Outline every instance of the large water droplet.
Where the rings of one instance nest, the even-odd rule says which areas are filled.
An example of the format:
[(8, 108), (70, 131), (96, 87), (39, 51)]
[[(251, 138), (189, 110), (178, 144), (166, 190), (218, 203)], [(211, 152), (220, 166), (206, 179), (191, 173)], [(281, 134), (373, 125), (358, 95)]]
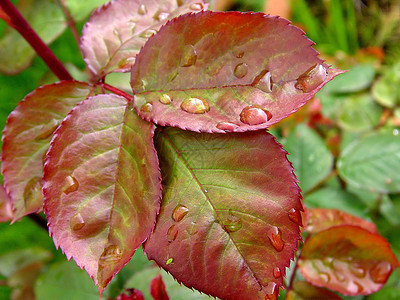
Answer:
[(216, 125), (216, 129), (217, 128), (224, 131), (229, 132), (234, 132), (238, 127), (239, 129), (239, 125), (234, 123), (228, 122), (220, 122)]
[(119, 262), (121, 260), (122, 256), (122, 252), (120, 248), (118, 246), (114, 245), (110, 245), (104, 250), (100, 258), (99, 259), (99, 267), (105, 267), (109, 264), (115, 264)]
[(257, 125), (265, 123), (272, 118), (272, 114), (269, 111), (262, 108), (258, 105), (249, 105), (244, 108), (240, 114), (240, 120), (244, 123), (250, 125)]
[(25, 208), (28, 210), (30, 209), (31, 205), (37, 205), (38, 203), (43, 201), (42, 198), (42, 189), (41, 178), (36, 176), (30, 179), (25, 186), (23, 195)]
[(71, 176), (67, 176), (66, 179), (66, 183), (63, 192), (68, 195), (69, 194), (78, 190), (79, 186), (79, 184), (75, 177)]
[(324, 272), (320, 272), (319, 275), (321, 279), (323, 282), (328, 283), (330, 280), (330, 276), (329, 274)]
[(47, 124), (42, 125), (42, 126), (39, 130), (39, 134), (37, 135), (35, 139), (41, 140), (43, 139), (47, 139), (51, 137), (54, 131), (55, 131), (59, 124), (59, 121), (55, 119), (51, 119)]
[(392, 270), (392, 267), (390, 263), (385, 261), (381, 261), (381, 262), (375, 265), (370, 271), (370, 276), (373, 281), (377, 283), (385, 283), (388, 277)]
[(181, 103), (181, 109), (189, 113), (198, 114), (204, 114), (204, 113), (209, 111), (210, 109), (208, 102), (206, 100), (198, 98), (188, 98)]
[(303, 226), (302, 221), (302, 219), (300, 211), (294, 208), (293, 208), (289, 210), (288, 216), (291, 221), (300, 226)]
[(272, 93), (273, 83), (270, 71), (264, 70), (260, 73), (260, 74), (256, 76), (251, 85), (267, 93)]
[(165, 104), (167, 105), (171, 103), (172, 99), (171, 98), (168, 94), (162, 94), (159, 99), (160, 103)]
[(240, 78), (238, 79), (245, 77), (248, 71), (248, 65), (245, 63), (241, 63), (235, 66), (234, 73), (235, 77)]
[(153, 29), (149, 29), (145, 31), (140, 34), (139, 36), (143, 38), (148, 38), (157, 33), (157, 31)]
[(168, 229), (167, 234), (167, 239), (169, 243), (173, 242), (176, 238), (178, 234), (178, 230), (177, 226), (173, 225)]
[(265, 299), (268, 300), (277, 300), (277, 291), (278, 293), (277, 284), (274, 282), (269, 282), (264, 288), (264, 290), (266, 294)]
[(157, 11), (153, 17), (154, 20), (161, 22), (162, 21), (166, 21), (164, 20), (168, 19), (169, 13), (160, 11)]
[(273, 247), (279, 252), (283, 250), (284, 244), (283, 240), (282, 239), (280, 230), (275, 226), (270, 230), (268, 237)]
[(147, 102), (143, 104), (140, 109), (141, 112), (150, 112), (152, 111), (152, 107), (153, 107), (151, 102)]
[(183, 49), (183, 53), (181, 57), (181, 61), (180, 66), (183, 67), (187, 67), (191, 66), (195, 64), (197, 59), (197, 53), (193, 45), (185, 45)]
[(81, 214), (79, 213), (77, 213), (71, 217), (70, 222), (70, 226), (71, 230), (76, 231), (80, 230), (81, 229), (85, 226), (85, 222)]
[(191, 4), (189, 8), (192, 10), (194, 10), (198, 11), (203, 9), (203, 5), (200, 3), (193, 3), (195, 4)]
[(189, 211), (189, 210), (186, 206), (182, 205), (177, 205), (174, 210), (172, 214), (172, 218), (175, 222), (179, 222), (186, 216)]
[(279, 278), (280, 278), (282, 274), (281, 275), (281, 271), (279, 267), (275, 267), (273, 270), (273, 276), (278, 279)]
[(349, 266), (350, 271), (357, 277), (360, 278), (364, 278), (366, 275), (366, 269), (361, 264), (357, 263), (351, 263)]
[(147, 13), (147, 9), (145, 5), (144, 4), (140, 4), (142, 5), (139, 5), (138, 12), (138, 14), (143, 15)]
[(225, 220), (223, 220), (223, 225), (224, 229), (228, 232), (235, 232), (241, 229), (242, 227), (242, 222), (240, 218), (236, 216), (234, 216), (230, 211), (229, 213)]
[(307, 93), (310, 92), (319, 86), (325, 80), (327, 76), (327, 72), (325, 67), (321, 64), (317, 64), (312, 67), (306, 71), (306, 72), (299, 76), (295, 85), (295, 88)]

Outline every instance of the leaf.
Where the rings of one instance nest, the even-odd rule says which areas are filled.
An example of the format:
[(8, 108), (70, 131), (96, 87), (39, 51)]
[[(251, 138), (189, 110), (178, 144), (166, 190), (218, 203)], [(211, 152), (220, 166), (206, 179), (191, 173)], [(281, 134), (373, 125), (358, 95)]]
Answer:
[(287, 20), (258, 13), (220, 12), (201, 12), (197, 14), (188, 14), (172, 20), (148, 41), (137, 57), (132, 72), (131, 84), (135, 95), (135, 106), (141, 117), (160, 125), (174, 126), (194, 131), (215, 132), (235, 131), (240, 132), (265, 128), (288, 116), (307, 102), (323, 85), (342, 71), (331, 69), (317, 57), (318, 53), (311, 48), (312, 42), (305, 37), (300, 29), (289, 24)]
[(398, 171), (400, 168), (400, 137), (397, 131), (387, 132), (373, 133), (358, 140), (356, 140), (345, 148), (341, 154), (338, 161), (337, 166), (340, 175), (347, 183), (363, 189), (385, 193), (395, 193), (400, 191), (400, 174)]
[(117, 300), (145, 300), (142, 292), (136, 289), (129, 289), (128, 291), (120, 295), (115, 299)]
[(11, 201), (4, 188), (3, 185), (0, 185), (0, 222), (7, 222), (12, 220), (12, 214), (11, 205)]
[(113, 277), (131, 258), (135, 251), (144, 241), (153, 229), (160, 204), (160, 177), (157, 158), (152, 141), (153, 126), (139, 118), (124, 98), (114, 95), (100, 95), (90, 98), (73, 109), (60, 126), (54, 136), (46, 158), (43, 189), (45, 201), (45, 211), (48, 218), (49, 230), (57, 247), (61, 247), (69, 259), (73, 257), (77, 264), (88, 272), (101, 292)]
[(287, 295), (286, 300), (322, 300), (320, 299), (329, 300), (338, 300), (343, 299), (332, 292), (327, 290), (310, 284), (310, 283), (303, 281), (296, 281), (293, 285), (293, 289), (288, 291)]
[(383, 76), (376, 81), (372, 87), (372, 94), (376, 101), (383, 106), (387, 107), (392, 108), (396, 106), (396, 104), (400, 103), (400, 91), (398, 87), (400, 83), (400, 61), (391, 67), (391, 68), (384, 72)]
[(93, 10), (101, 6), (110, 0), (92, 0), (88, 1), (72, 0), (64, 0), (66, 6), (72, 17), (75, 21), (82, 21), (88, 16), (92, 13)]
[(285, 148), (290, 154), (289, 159), (292, 163), (295, 170), (295, 173), (300, 183), (300, 186), (305, 193), (309, 191), (325, 178), (328, 176), (332, 169), (333, 160), (333, 156), (320, 136), (315, 131), (303, 124), (299, 124), (288, 136), (284, 144)]
[[(20, 0), (17, 7), (20, 12), (46, 44), (48, 44), (55, 40), (66, 28), (66, 24), (64, 16), (57, 3), (51, 0)], [(31, 47), (15, 29), (8, 28), (0, 40), (0, 72), (11, 75), (16, 74), (29, 66), (32, 60), (35, 55), (35, 51)]]
[(94, 12), (90, 18), (89, 22), (85, 24), (82, 34), (81, 43), (81, 49), (86, 63), (91, 72), (95, 75), (100, 78), (111, 72), (126, 72), (130, 70), (135, 61), (135, 57), (150, 36), (157, 32), (162, 25), (168, 20), (187, 12), (200, 10), (208, 6), (201, 0), (188, 0), (184, 1), (168, 0), (149, 0), (145, 1), (133, 0), (116, 0), (106, 4)]
[(367, 221), (363, 219), (352, 215), (340, 210), (332, 209), (328, 209), (314, 208), (307, 210), (309, 223), (306, 229), (307, 232), (312, 233), (317, 233), (325, 230), (335, 226), (346, 225), (355, 225), (363, 228), (373, 233), (378, 233), (377, 229), (375, 224)]
[(290, 164), (287, 160), (286, 153), (270, 134), (264, 131), (249, 132), (240, 134), (202, 134), (170, 128), (160, 130), (155, 140), (156, 148), (159, 155), (164, 184), (162, 205), (155, 229), (144, 245), (144, 249), (148, 256), (186, 286), (195, 288), (206, 294), (225, 299), (258, 299), (267, 295), (274, 298), (282, 281), (283, 272), (293, 257), (300, 236), (301, 214), (302, 208), (300, 192)]
[(391, 273), (399, 264), (388, 243), (384, 238), (377, 234), (372, 233), (365, 229), (358, 226), (347, 225), (330, 228), (316, 234), (307, 240), (303, 247), (298, 265), (303, 276), (314, 285), (327, 287), (346, 295), (366, 295), (374, 292), (380, 289), (384, 284)]
[(41, 211), (43, 203), (41, 179), (43, 175), (43, 160), (53, 133), (66, 115), (76, 104), (90, 96), (94, 91), (94, 87), (86, 83), (74, 81), (64, 81), (41, 87), (26, 96), (9, 116), (3, 132), (2, 161), (1, 167), (4, 178), (4, 185), (11, 199), (14, 215), (14, 221), (29, 213)]
[(150, 287), (150, 292), (154, 300), (169, 300), (170, 298), (168, 296), (165, 285), (162, 278), (161, 274), (159, 274), (151, 280)]

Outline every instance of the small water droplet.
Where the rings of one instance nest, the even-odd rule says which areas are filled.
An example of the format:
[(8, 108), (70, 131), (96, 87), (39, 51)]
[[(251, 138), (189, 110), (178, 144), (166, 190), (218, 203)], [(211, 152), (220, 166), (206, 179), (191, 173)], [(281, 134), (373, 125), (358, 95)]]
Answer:
[(262, 70), (259, 75), (256, 76), (251, 85), (267, 93), (271, 93), (272, 92), (273, 84), (271, 73), (267, 70)]
[(235, 232), (241, 229), (242, 227), (242, 222), (240, 218), (236, 216), (234, 216), (230, 211), (227, 217), (223, 222), (223, 226), (226, 232)]
[(394, 129), (393, 131), (393, 135), (397, 136), (398, 134), (399, 136), (399, 130), (398, 129)]
[(238, 58), (242, 58), (244, 55), (244, 51), (239, 49), (233, 49), (232, 52), (234, 56)]
[(173, 225), (168, 229), (167, 234), (167, 238), (169, 243), (173, 242), (176, 238), (178, 234), (178, 230), (177, 226)]
[(166, 21), (164, 20), (168, 19), (169, 13), (160, 11), (158, 11), (154, 14), (153, 19), (160, 22), (162, 21)]
[(25, 186), (23, 195), (25, 208), (29, 210), (31, 205), (36, 205), (41, 201), (42, 203), (42, 189), (41, 178), (36, 176), (30, 179)]
[(113, 34), (117, 37), (119, 38), (120, 36), (120, 34), (117, 28), (116, 27), (113, 31)]
[(70, 226), (71, 230), (76, 231), (80, 230), (81, 229), (85, 226), (85, 222), (81, 214), (79, 213), (77, 213), (71, 217), (70, 222)]
[(342, 273), (336, 272), (335, 275), (339, 282), (345, 282), (346, 278)]
[(138, 12), (138, 14), (143, 15), (147, 14), (147, 8), (144, 4), (140, 4), (142, 5), (139, 5)]
[(121, 260), (122, 256), (122, 252), (120, 248), (118, 246), (114, 245), (109, 245), (111, 246), (106, 247), (101, 256), (99, 259), (99, 267), (105, 267), (109, 264), (115, 264), (119, 262)]
[(381, 262), (372, 267), (370, 271), (370, 276), (372, 280), (376, 283), (385, 283), (388, 277), (392, 270), (392, 267), (390, 263), (385, 261), (381, 261)]
[(385, 181), (386, 184), (389, 185), (392, 183), (392, 179), (391, 178), (387, 178)]
[(186, 216), (189, 211), (189, 209), (185, 206), (180, 204), (176, 206), (172, 214), (172, 218), (175, 222), (179, 222)]
[(195, 3), (189, 6), (191, 7), (188, 7), (192, 10), (194, 10), (198, 11), (203, 9), (203, 5), (200, 3)]
[(240, 114), (240, 120), (244, 123), (250, 125), (257, 125), (265, 123), (272, 118), (272, 114), (269, 111), (262, 108), (258, 105), (249, 105), (244, 108)]
[(234, 132), (240, 126), (234, 123), (228, 122), (220, 122), (216, 125), (216, 129), (217, 128), (224, 131), (229, 132)]
[(123, 59), (119, 62), (118, 67), (121, 68), (128, 67), (129, 65), (133, 65), (135, 62), (135, 57), (130, 57)]
[(282, 239), (280, 230), (275, 226), (273, 226), (268, 236), (269, 239), (273, 247), (279, 252), (283, 250), (284, 244), (284, 243)]
[(166, 262), (167, 265), (171, 264), (172, 262), (173, 264), (173, 258), (169, 258)]
[(295, 88), (307, 93), (310, 92), (316, 88), (325, 80), (327, 76), (327, 72), (325, 67), (324, 66), (320, 64), (316, 64), (301, 75), (299, 76), (295, 85)]
[(39, 133), (36, 137), (35, 139), (41, 140), (50, 138), (59, 125), (59, 121), (55, 119), (51, 119), (47, 124), (43, 124), (41, 128), (39, 129)]
[(355, 281), (348, 281), (346, 288), (349, 292), (353, 294), (357, 294), (363, 292), (364, 290), (364, 289), (361, 285), (361, 284)]
[(288, 216), (291, 221), (300, 226), (303, 226), (302, 221), (302, 219), (300, 211), (294, 208), (293, 208), (289, 210)]
[(157, 31), (153, 29), (149, 29), (145, 31), (140, 34), (139, 36), (143, 38), (148, 38), (157, 33)]
[(68, 195), (69, 194), (78, 190), (79, 186), (79, 184), (75, 177), (71, 176), (67, 176), (66, 181), (66, 183), (63, 192)]
[(323, 282), (328, 283), (330, 280), (330, 276), (329, 274), (324, 272), (320, 272), (319, 275), (321, 279)]
[(238, 79), (245, 77), (248, 71), (248, 65), (245, 63), (241, 63), (235, 66), (234, 73), (235, 77), (240, 78)]
[(279, 267), (275, 267), (273, 270), (273, 276), (278, 279), (279, 278), (280, 278), (282, 274), (281, 275), (281, 271)]
[(192, 222), (191, 223), (189, 227), (189, 230), (188, 231), (190, 235), (194, 235), (197, 234), (199, 229), (198, 230), (198, 225), (196, 223)]
[(183, 49), (183, 53), (181, 57), (181, 62), (180, 66), (183, 67), (187, 67), (191, 66), (195, 64), (197, 59), (197, 53), (193, 45), (185, 45)]
[(159, 99), (160, 103), (165, 104), (167, 105), (171, 103), (172, 99), (171, 98), (168, 94), (162, 94)]
[(366, 275), (366, 271), (365, 267), (364, 267), (358, 263), (351, 263), (349, 266), (350, 271), (357, 277), (360, 278), (364, 278)]
[(140, 109), (141, 112), (151, 112), (152, 110), (152, 104), (151, 102), (147, 102), (143, 104)]
[(199, 98), (188, 98), (181, 103), (181, 109), (189, 113), (198, 114), (204, 114), (204, 113), (209, 111), (210, 109), (209, 105), (207, 101)]

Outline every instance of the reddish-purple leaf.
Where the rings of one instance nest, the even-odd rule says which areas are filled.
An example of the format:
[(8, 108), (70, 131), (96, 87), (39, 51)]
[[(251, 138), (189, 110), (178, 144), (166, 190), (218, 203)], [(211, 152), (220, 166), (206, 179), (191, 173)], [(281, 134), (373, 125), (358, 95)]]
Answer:
[(60, 246), (68, 258), (73, 257), (79, 266), (85, 268), (101, 292), (112, 278), (130, 259), (135, 251), (144, 241), (153, 229), (160, 204), (161, 184), (157, 158), (152, 141), (153, 128), (151, 124), (140, 119), (124, 98), (114, 95), (99, 95), (90, 98), (74, 108), (64, 120), (54, 135), (48, 152), (44, 169), (44, 184), (45, 212), (48, 218), (49, 229), (56, 246)]
[(308, 225), (305, 230), (310, 233), (317, 233), (323, 231), (327, 229), (335, 226), (348, 225), (355, 225), (363, 228), (373, 233), (378, 233), (377, 229), (375, 224), (367, 221), (363, 219), (352, 215), (343, 211), (338, 210), (334, 209), (313, 208), (307, 210), (308, 214)]
[(301, 272), (306, 279), (313, 284), (326, 287), (339, 292), (345, 295), (366, 295), (374, 292), (380, 289), (385, 283), (394, 268), (398, 267), (399, 263), (392, 251), (389, 244), (384, 238), (361, 227), (350, 225), (343, 225), (329, 228), (316, 234), (307, 240), (301, 252), (301, 257), (298, 262)]
[(1, 184), (0, 186), (0, 222), (7, 222), (12, 220), (11, 200), (10, 199), (3, 186)]
[(29, 213), (41, 211), (43, 203), (42, 189), (43, 163), (50, 140), (54, 131), (72, 108), (78, 103), (94, 93), (94, 87), (86, 83), (74, 81), (64, 81), (41, 87), (26, 96), (9, 116), (3, 132), (2, 161), (1, 165), (5, 188), (11, 198), (14, 215), (14, 221)]
[(135, 61), (135, 57), (150, 36), (157, 32), (161, 26), (167, 22), (167, 20), (188, 12), (195, 12), (203, 9), (207, 9), (208, 4), (204, 4), (203, 0), (149, 0), (145, 1), (137, 0), (116, 0), (106, 4), (102, 7), (94, 12), (89, 21), (85, 26), (83, 30), (81, 42), (81, 49), (88, 67), (95, 76), (102, 77), (111, 72), (125, 72), (130, 70)]
[(150, 292), (154, 300), (169, 300), (169, 297), (167, 293), (165, 285), (162, 278), (161, 274), (159, 274), (154, 278), (153, 278), (150, 284)]
[(317, 57), (318, 53), (311, 47), (312, 42), (304, 36), (302, 31), (284, 19), (265, 15), (261, 13), (215, 12), (200, 12), (179, 17), (167, 23), (158, 34), (150, 38), (136, 58), (136, 62), (132, 70), (131, 85), (136, 96), (135, 105), (142, 118), (161, 125), (169, 125), (200, 132), (239, 132), (266, 128), (291, 114), (304, 104), (326, 83), (341, 72), (330, 68)]
[(330, 291), (323, 288), (317, 287), (307, 282), (303, 281), (297, 281), (293, 283), (293, 288), (288, 292), (286, 296), (286, 300), (341, 300), (342, 298)]
[(136, 289), (128, 289), (127, 291), (117, 297), (116, 300), (145, 300), (144, 296), (142, 292)]
[(300, 238), (299, 224), (290, 218), (291, 209), (302, 211), (300, 191), (291, 166), (286, 157), (286, 153), (270, 134), (264, 131), (258, 131), (234, 134), (219, 134), (197, 133), (171, 128), (159, 130), (155, 140), (157, 150), (159, 155), (164, 184), (162, 205), (155, 229), (145, 244), (145, 250), (149, 258), (154, 260), (178, 280), (187, 286), (195, 288), (207, 294), (225, 299), (263, 299), (268, 295), (274, 299), (282, 280), (285, 270), (293, 256)]

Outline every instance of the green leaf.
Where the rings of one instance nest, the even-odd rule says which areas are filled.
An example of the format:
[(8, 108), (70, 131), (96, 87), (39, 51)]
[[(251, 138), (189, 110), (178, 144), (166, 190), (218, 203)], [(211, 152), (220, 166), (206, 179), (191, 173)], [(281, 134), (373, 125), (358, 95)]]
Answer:
[(400, 61), (394, 65), (383, 74), (384, 75), (375, 82), (372, 88), (372, 94), (376, 101), (380, 104), (386, 107), (392, 108), (400, 103), (400, 91), (399, 87), (400, 83)]
[(337, 165), (338, 170), (341, 177), (350, 184), (367, 190), (376, 191), (384, 193), (391, 193), (400, 192), (400, 165), (400, 136), (397, 131), (393, 131), (393, 133), (389, 132), (373, 133), (353, 142), (344, 149), (339, 158)]
[(92, 13), (93, 10), (101, 6), (110, 0), (88, 0), (84, 1), (78, 0), (64, 0), (65, 4), (69, 11), (72, 17), (75, 21), (82, 21), (88, 16)]
[(292, 163), (295, 170), (295, 173), (300, 183), (300, 186), (304, 193), (306, 193), (328, 176), (332, 169), (333, 160), (333, 156), (328, 149), (320, 136), (310, 128), (303, 124), (299, 124), (288, 136), (284, 144), (285, 148), (290, 154), (289, 159)]
[(307, 282), (303, 281), (296, 281), (293, 285), (293, 289), (289, 290), (287, 294), (286, 300), (316, 300), (320, 299), (327, 300), (340, 300), (341, 298), (332, 292), (322, 288), (313, 285)]

